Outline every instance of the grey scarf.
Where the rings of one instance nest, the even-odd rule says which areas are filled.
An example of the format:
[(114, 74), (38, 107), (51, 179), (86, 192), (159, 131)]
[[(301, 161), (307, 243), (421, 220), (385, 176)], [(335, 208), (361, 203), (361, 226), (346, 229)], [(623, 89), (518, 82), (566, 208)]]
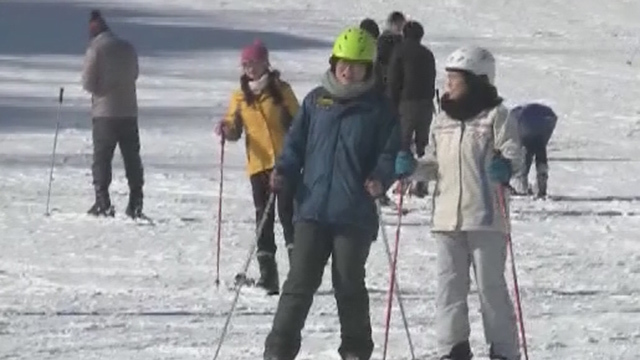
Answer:
[(321, 80), (321, 85), (332, 95), (340, 99), (352, 99), (357, 97), (374, 88), (375, 84), (375, 77), (371, 76), (366, 81), (345, 85), (340, 83), (335, 76), (335, 75), (331, 70), (327, 70), (324, 74)]

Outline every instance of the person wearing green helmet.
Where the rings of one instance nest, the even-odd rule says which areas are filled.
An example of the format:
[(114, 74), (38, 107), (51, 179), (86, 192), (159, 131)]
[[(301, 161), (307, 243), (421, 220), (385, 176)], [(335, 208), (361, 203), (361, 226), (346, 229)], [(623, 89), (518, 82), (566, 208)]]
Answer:
[(314, 295), (322, 281), (324, 268), (332, 256), (332, 279), (341, 327), (341, 342), (338, 352), (344, 360), (370, 360), (373, 348), (368, 292), (365, 285), (365, 267), (372, 241), (377, 237), (379, 222), (375, 202), (397, 179), (412, 172), (415, 164), (411, 153), (400, 153), (400, 134), (396, 115), (384, 93), (376, 87), (373, 69), (376, 42), (371, 35), (359, 28), (349, 28), (340, 34), (335, 42), (329, 62), (331, 67), (322, 77), (321, 84), (307, 95), (294, 119), (271, 177), (271, 186), (276, 193), (284, 183), (296, 182), (296, 212), (294, 216), (294, 247), (288, 276), (284, 283), (271, 330), (265, 341), (264, 360), (294, 360), (300, 350), (301, 335)]

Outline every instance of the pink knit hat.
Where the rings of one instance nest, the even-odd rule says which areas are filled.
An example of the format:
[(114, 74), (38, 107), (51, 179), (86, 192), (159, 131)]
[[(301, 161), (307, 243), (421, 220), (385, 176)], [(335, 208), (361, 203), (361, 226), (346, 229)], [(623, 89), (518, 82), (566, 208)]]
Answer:
[(268, 62), (268, 50), (264, 44), (260, 40), (256, 40), (250, 45), (244, 47), (241, 53), (241, 63), (252, 62), (258, 62), (263, 61)]

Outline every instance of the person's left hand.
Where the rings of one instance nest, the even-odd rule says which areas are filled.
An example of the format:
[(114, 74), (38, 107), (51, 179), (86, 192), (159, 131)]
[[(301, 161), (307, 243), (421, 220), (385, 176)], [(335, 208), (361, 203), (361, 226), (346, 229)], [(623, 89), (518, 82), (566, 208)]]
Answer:
[(500, 153), (496, 153), (496, 155), (492, 159), (489, 166), (489, 174), (492, 180), (498, 183), (503, 184), (508, 184), (510, 180), (512, 175), (512, 171), (511, 162), (507, 159), (503, 157)]
[(412, 153), (407, 151), (400, 151), (397, 155), (395, 161), (395, 171), (396, 175), (402, 178), (410, 176), (415, 170), (416, 166), (416, 161), (414, 158)]

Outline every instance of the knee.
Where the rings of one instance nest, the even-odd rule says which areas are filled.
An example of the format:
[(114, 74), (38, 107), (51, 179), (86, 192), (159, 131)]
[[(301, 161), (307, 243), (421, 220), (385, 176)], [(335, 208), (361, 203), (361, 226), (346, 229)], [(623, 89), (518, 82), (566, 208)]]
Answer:
[(481, 295), (493, 294), (498, 293), (507, 292), (507, 286), (504, 274), (503, 272), (484, 271), (479, 273), (477, 277), (477, 285)]
[(360, 276), (356, 274), (355, 276), (342, 276), (338, 279), (334, 279), (333, 283), (333, 287), (336, 299), (345, 299), (355, 297), (360, 297), (367, 294), (366, 284), (365, 281), (364, 276)]

